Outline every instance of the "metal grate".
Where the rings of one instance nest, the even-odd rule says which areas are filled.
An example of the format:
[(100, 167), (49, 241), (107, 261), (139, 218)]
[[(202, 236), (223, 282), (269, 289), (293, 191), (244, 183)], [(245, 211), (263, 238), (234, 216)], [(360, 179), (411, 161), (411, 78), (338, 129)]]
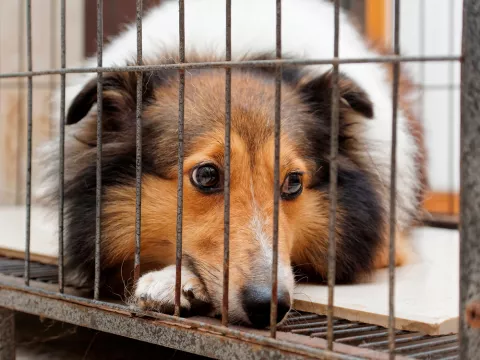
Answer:
[[(452, 335), (430, 336), (417, 332), (401, 331), (395, 331), (395, 354), (420, 359), (456, 359), (458, 356), (458, 339), (457, 335)], [(388, 352), (388, 329), (379, 326), (336, 318), (333, 325), (333, 333), (335, 342), (384, 352)], [(289, 332), (306, 336), (323, 338), (327, 338), (328, 322), (326, 316), (307, 313), (301, 313), (290, 315), (285, 324), (277, 329), (280, 331)]]
[[(429, 336), (418, 332), (396, 331), (395, 342), (395, 354), (417, 359), (458, 359), (458, 335)], [(388, 329), (380, 326), (350, 321), (345, 319), (333, 318), (333, 338), (334, 342), (388, 353)], [(283, 325), (278, 327), (277, 331), (290, 333), (307, 337), (327, 339), (328, 331), (328, 321), (327, 316), (303, 312), (292, 312)], [(58, 284), (58, 267), (54, 265), (49, 265), (31, 261), (30, 280), (51, 284)], [(0, 257), (0, 273), (19, 278), (24, 278), (24, 260)]]

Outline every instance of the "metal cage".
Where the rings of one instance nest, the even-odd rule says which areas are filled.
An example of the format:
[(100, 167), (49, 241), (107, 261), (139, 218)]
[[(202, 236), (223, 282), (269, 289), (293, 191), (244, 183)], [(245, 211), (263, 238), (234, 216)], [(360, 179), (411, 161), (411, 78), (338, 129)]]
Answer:
[[(185, 25), (184, 0), (179, 0), (180, 63), (167, 65), (144, 65), (142, 59), (142, 0), (136, 0), (137, 65), (127, 67), (104, 67), (102, 63), (103, 35), (103, 0), (97, 0), (97, 68), (74, 68), (66, 66), (65, 0), (60, 0), (61, 8), (61, 68), (35, 71), (32, 66), (32, 0), (27, 0), (25, 9), (28, 71), (1, 73), (0, 79), (27, 78), (27, 148), (25, 261), (21, 264), (12, 260), (9, 267), (0, 268), (4, 275), (0, 279), (0, 359), (15, 359), (14, 328), (14, 312), (24, 312), (211, 357), (227, 359), (261, 359), (266, 358), (287, 359), (319, 358), (334, 359), (382, 358), (379, 349), (387, 352), (390, 359), (403, 357), (405, 346), (420, 358), (449, 358), (472, 359), (480, 357), (480, 214), (480, 0), (464, 0), (462, 54), (437, 56), (400, 56), (400, 0), (394, 1), (394, 22), (393, 55), (370, 58), (342, 59), (339, 55), (339, 11), (342, 1), (334, 0), (335, 18), (334, 52), (332, 58), (308, 60), (296, 59), (290, 60), (282, 59), (281, 23), (282, 19), (281, 0), (276, 0), (276, 60), (231, 61), (231, 17), (231, 0), (226, 0), (226, 62), (185, 63)], [(337, 194), (337, 168), (339, 100), (338, 74), (342, 65), (351, 63), (393, 63), (392, 151), (391, 155), (389, 299), (389, 329), (371, 325), (340, 321), (333, 314), (335, 275), (335, 241), (336, 196), (331, 202), (329, 223), (328, 272), (329, 299), (327, 315), (299, 314), (291, 316), (289, 325), (277, 328), (277, 282), (279, 186), (274, 186), (273, 251), (271, 321), (270, 332), (239, 329), (228, 324), (229, 231), (230, 183), (230, 135), (231, 69), (242, 67), (270, 67), (276, 70), (275, 95), (275, 156), (274, 183), (279, 183), (281, 68), (301, 65), (332, 64), (334, 77), (332, 108), (330, 193)], [(132, 308), (99, 300), (100, 254), (102, 135), (102, 99), (103, 73), (115, 71), (134, 72), (139, 80), (144, 72), (163, 68), (175, 69), (179, 72), (178, 165), (175, 314), (171, 316)], [(395, 269), (393, 261), (395, 245), (396, 132), (400, 63), (461, 62), (461, 124), (460, 289), (460, 336), (432, 337), (395, 330)], [(225, 68), (225, 105), (226, 113), (225, 152), (224, 267), (222, 319), (221, 323), (208, 319), (180, 318), (180, 279), (182, 252), (184, 94), (186, 70), (200, 68)], [(65, 76), (70, 73), (96, 73), (98, 93), (97, 154), (97, 181), (96, 194), (97, 214), (95, 248), (95, 283), (93, 300), (71, 295), (64, 284), (63, 251), (65, 104)], [(34, 77), (60, 75), (60, 136), (59, 229), (58, 268), (38, 265), (30, 259), (32, 139), (32, 84)], [(134, 279), (138, 279), (140, 273), (142, 118), (142, 81), (137, 81), (136, 136), (136, 215)], [(36, 287), (42, 275), (55, 280), (59, 290)], [(23, 273), (23, 283), (11, 280), (14, 268), (18, 273), (19, 267)], [(324, 337), (323, 341), (313, 341), (312, 337)], [(353, 1), (344, 1), (345, 6), (351, 6)]]

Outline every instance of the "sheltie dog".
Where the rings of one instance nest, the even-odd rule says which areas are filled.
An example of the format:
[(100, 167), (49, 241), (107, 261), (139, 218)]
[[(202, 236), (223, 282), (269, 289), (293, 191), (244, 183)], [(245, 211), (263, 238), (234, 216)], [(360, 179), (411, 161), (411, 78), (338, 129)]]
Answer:
[[(124, 279), (129, 301), (143, 308), (171, 313), (174, 305), (177, 197), (179, 92), (179, 73), (176, 68), (144, 72), (142, 109), (141, 274), (136, 284), (132, 280), (135, 249), (136, 103), (137, 78), (135, 72), (107, 72), (103, 74), (101, 258), (101, 289), (106, 291)], [(296, 273), (306, 275), (311, 282), (326, 279), (329, 217), (330, 145), (333, 76), (332, 65), (283, 66), (281, 92), (280, 181), (278, 277), (278, 322), (282, 321), (292, 306)], [(391, 65), (365, 64), (340, 64), (339, 87), (338, 188), (336, 226), (336, 282), (351, 283), (388, 263), (390, 176), (392, 136), (392, 100)], [(270, 317), (274, 188), (275, 67), (233, 68), (231, 72), (231, 175), (229, 321), (260, 327), (268, 326)], [(181, 307), (185, 313), (219, 314), (222, 302), (224, 220), (225, 68), (185, 70), (184, 102), (183, 241)], [(65, 190), (65, 261), (68, 280), (90, 286), (94, 277), (94, 262), (96, 225), (97, 73), (76, 76), (66, 87)], [(400, 108), (398, 113), (396, 196), (396, 265), (406, 262), (408, 246), (405, 240), (419, 215), (425, 186), (425, 158), (421, 127), (411, 114), (407, 95), (408, 83), (400, 81)], [(282, 5), (282, 58), (287, 59), (328, 59), (334, 56), (334, 8), (331, 2), (323, 0), (283, 0)], [(276, 6), (274, 0), (233, 0), (232, 5), (232, 61), (275, 59), (276, 29)], [(185, 62), (225, 61), (225, 0), (186, 0), (185, 5)], [(177, 1), (166, 0), (149, 11), (143, 18), (143, 60), (145, 65), (172, 64), (179, 62), (179, 6)], [(136, 27), (132, 24), (106, 46), (103, 53), (103, 67), (136, 65)], [(379, 56), (342, 11), (340, 18), (340, 58), (362, 58)], [(44, 148), (45, 185), (54, 209), (58, 193), (59, 142), (56, 138)], [(96, 57), (86, 61), (86, 66), (96, 67)]]

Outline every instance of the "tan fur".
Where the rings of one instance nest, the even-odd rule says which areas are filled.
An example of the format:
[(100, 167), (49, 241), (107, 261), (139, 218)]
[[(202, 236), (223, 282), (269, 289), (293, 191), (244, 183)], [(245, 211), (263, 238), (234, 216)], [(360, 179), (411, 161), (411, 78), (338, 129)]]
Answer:
[[(395, 256), (395, 265), (400, 266), (405, 265), (410, 259), (410, 248), (408, 245), (408, 235), (401, 233), (397, 233), (395, 239), (395, 249), (396, 247)], [(388, 267), (389, 263), (389, 251), (388, 240), (386, 239), (383, 247), (379, 251), (376, 260), (374, 264), (375, 268), (381, 268)]]
[[(231, 261), (230, 278), (231, 287), (241, 288), (246, 280), (258, 275), (252, 273), (252, 261), (258, 258), (259, 246), (247, 225), (253, 217), (252, 192), (264, 222), (262, 227), (270, 242), (272, 236), (274, 141), (271, 133), (267, 129), (273, 126), (270, 117), (274, 100), (274, 88), (250, 76), (238, 76), (233, 78), (233, 96), (235, 101), (232, 107), (230, 246)], [(209, 269), (199, 269), (207, 284), (218, 285), (221, 281), (223, 250), (223, 194), (204, 195), (192, 186), (189, 176), (194, 165), (207, 160), (222, 166), (224, 147), (224, 118), (223, 99), (223, 76), (217, 74), (194, 77), (195, 81), (187, 82), (185, 108), (185, 134), (194, 122), (201, 122), (206, 113), (218, 118), (217, 125), (198, 138), (193, 146), (195, 150), (184, 162), (183, 254), (193, 254), (198, 262), (208, 264)], [(305, 172), (303, 195), (294, 201), (282, 201), (280, 208), (279, 233), (279, 258), (287, 264), (293, 261), (300, 265), (306, 260), (305, 251), (317, 245), (319, 253), (325, 253), (328, 245), (328, 226), (329, 204), (322, 192), (307, 189), (315, 165), (302, 158), (301, 144), (294, 144), (283, 134), (281, 141), (281, 182), (289, 171), (298, 170)], [(147, 175), (142, 178), (142, 271), (154, 269), (161, 265), (174, 264), (175, 256), (177, 198), (177, 168), (173, 167), (167, 180)], [(130, 264), (134, 255), (135, 203), (135, 188), (123, 186), (107, 188), (103, 219), (104, 232), (103, 245), (106, 265)], [(156, 94), (157, 101), (145, 110), (145, 117), (176, 117), (178, 109), (178, 89), (176, 81), (164, 88)], [(301, 106), (300, 100), (286, 87), (283, 91), (283, 98)], [(398, 241), (397, 264), (404, 262), (403, 242)], [(319, 274), (326, 275), (326, 262), (312, 265)], [(380, 251), (376, 265), (380, 267), (386, 265), (384, 252)], [(250, 107), (252, 93), (266, 97)], [(342, 209), (338, 208), (338, 219), (342, 219)], [(341, 244), (336, 250), (341, 253)], [(283, 116), (289, 116), (287, 109)]]

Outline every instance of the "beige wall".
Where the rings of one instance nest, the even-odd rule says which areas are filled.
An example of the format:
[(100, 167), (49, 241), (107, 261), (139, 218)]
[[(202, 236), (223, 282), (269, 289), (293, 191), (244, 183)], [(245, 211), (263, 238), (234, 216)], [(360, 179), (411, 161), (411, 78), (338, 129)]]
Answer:
[[(24, 203), (25, 191), (27, 140), (27, 121), (26, 112), (27, 100), (26, 79), (0, 79), (0, 205)], [(60, 0), (32, 0), (32, 49), (33, 71), (60, 67)], [(25, 0), (0, 0), (0, 72), (4, 73), (22, 71), (26, 71), (26, 41)], [(49, 115), (52, 110), (50, 100), (53, 87), (59, 82), (59, 75), (34, 77), (33, 86), (33, 142), (34, 146), (48, 139), (52, 130)], [(66, 48), (67, 66), (77, 66), (83, 57), (84, 47), (84, 0), (67, 1), (66, 18)], [(38, 170), (34, 165), (32, 170), (33, 186), (37, 186)]]

